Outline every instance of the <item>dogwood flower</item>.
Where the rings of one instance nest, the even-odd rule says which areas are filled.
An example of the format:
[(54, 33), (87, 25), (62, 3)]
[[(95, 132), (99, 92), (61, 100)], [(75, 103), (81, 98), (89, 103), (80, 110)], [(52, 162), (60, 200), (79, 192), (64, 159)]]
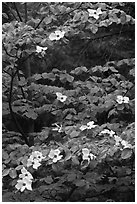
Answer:
[(54, 131), (63, 132), (62, 128), (62, 124), (60, 127), (59, 125), (55, 123), (54, 125), (56, 125), (56, 127), (52, 129)]
[(124, 97), (120, 95), (118, 95), (116, 101), (120, 104), (125, 103), (129, 103), (129, 97)]
[(38, 168), (41, 164), (38, 160), (34, 159), (31, 157), (30, 157), (27, 162), (27, 167), (33, 166), (34, 169), (38, 169)]
[(85, 131), (83, 130), (87, 129), (87, 125), (83, 125), (79, 128), (81, 131)]
[(98, 125), (94, 125), (94, 121), (90, 121), (92, 122), (88, 122), (87, 125), (82, 125), (79, 129), (82, 131), (86, 129), (91, 129), (96, 127)]
[(46, 47), (36, 46), (36, 52), (39, 53), (43, 52), (44, 50), (44, 52), (49, 48)]
[(118, 94), (116, 101), (120, 104), (124, 103), (123, 102), (123, 96), (119, 95)]
[(59, 30), (55, 31), (55, 32), (50, 34), (49, 37), (49, 38), (51, 41), (58, 40), (59, 40), (64, 37), (65, 31), (62, 31)]
[(124, 102), (123, 100), (124, 103), (129, 103), (129, 97), (123, 97)]
[(16, 185), (15, 186), (16, 188), (22, 192), (26, 189), (33, 191), (32, 190), (32, 186), (31, 188), (32, 182), (32, 181), (27, 178), (22, 178), (24, 179), (20, 179), (18, 180)]
[(115, 135), (114, 136), (116, 142), (115, 145), (118, 146), (119, 146), (119, 145), (122, 140), (119, 136)]
[(56, 92), (57, 100), (62, 101), (60, 102), (65, 102), (67, 98), (67, 96), (66, 95), (62, 95), (62, 93), (58, 92)]
[(126, 148), (132, 148), (132, 145), (127, 142), (128, 141), (122, 140), (121, 143), (124, 147), (123, 146), (124, 150)]
[(39, 160), (41, 163), (42, 159), (46, 158), (44, 157), (43, 157), (42, 153), (38, 151), (34, 151), (33, 153), (32, 151), (32, 157), (35, 159)]
[(116, 134), (115, 133), (115, 132), (111, 130), (111, 131), (107, 129), (105, 129), (98, 134), (100, 135), (105, 134), (109, 134), (111, 137)]
[(101, 8), (96, 9), (98, 10), (91, 9), (87, 9), (90, 17), (92, 17), (96, 19), (97, 20), (98, 19), (100, 14), (102, 14)]
[(92, 160), (96, 158), (96, 156), (89, 152), (91, 151), (87, 148), (83, 148), (82, 151), (82, 155), (83, 153), (82, 158), (84, 160), (88, 160), (88, 161)]
[(23, 178), (21, 179), (27, 178), (29, 180), (33, 179), (33, 177), (30, 172), (28, 172), (25, 168), (24, 166), (21, 170), (22, 175), (21, 173), (19, 176), (19, 178)]
[(32, 154), (29, 158), (27, 162), (27, 167), (33, 166), (34, 169), (36, 169), (42, 164), (40, 163), (42, 160), (43, 159), (46, 157), (43, 157), (42, 153), (38, 151), (34, 151), (33, 153), (32, 151)]
[(98, 125), (94, 125), (94, 121), (90, 121), (92, 122), (88, 122), (87, 125), (87, 129), (91, 129), (97, 126)]
[(54, 149), (56, 150), (51, 149), (49, 155), (48, 156), (51, 160), (52, 158), (53, 163), (55, 163), (60, 160), (63, 156), (64, 155), (60, 155), (60, 150), (58, 149)]

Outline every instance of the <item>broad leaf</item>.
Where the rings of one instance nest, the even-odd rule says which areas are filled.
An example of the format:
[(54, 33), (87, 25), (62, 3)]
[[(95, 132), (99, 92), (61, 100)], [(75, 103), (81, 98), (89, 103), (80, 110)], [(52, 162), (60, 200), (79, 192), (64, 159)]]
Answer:
[(126, 148), (122, 151), (121, 156), (122, 159), (127, 159), (131, 157), (132, 155), (132, 149)]

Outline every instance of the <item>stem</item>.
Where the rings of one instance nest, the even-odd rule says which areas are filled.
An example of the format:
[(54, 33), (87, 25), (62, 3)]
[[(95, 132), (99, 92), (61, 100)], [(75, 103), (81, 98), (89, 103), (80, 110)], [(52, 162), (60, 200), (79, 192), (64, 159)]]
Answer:
[[(25, 100), (25, 96), (24, 91), (21, 85), (20, 89), (21, 88), (22, 95)], [(18, 80), (20, 81), (19, 68), (17, 71)]]
[(26, 23), (28, 18), (27, 13), (27, 2), (24, 3), (25, 15), (25, 23)]
[(12, 108), (11, 101), (12, 103), (12, 96), (13, 82), (14, 78), (16, 75), (18, 70), (16, 70), (16, 71), (12, 76), (10, 86), (10, 90), (9, 105), (10, 113), (14, 122), (15, 122), (15, 124), (19, 132), (21, 133), (22, 137), (27, 145), (30, 146), (29, 142), (26, 135), (23, 131), (15, 116), (13, 111)]
[(38, 24), (36, 25), (35, 29), (37, 29), (42, 22), (44, 20), (45, 16), (43, 17), (42, 18)]
[(8, 53), (3, 42), (2, 43), (3, 47), (7, 55), (13, 58), (17, 58), (18, 60), (18, 57), (16, 56), (14, 56)]
[(14, 5), (14, 7), (21, 22), (23, 22), (23, 21), (17, 7), (15, 2), (13, 3)]

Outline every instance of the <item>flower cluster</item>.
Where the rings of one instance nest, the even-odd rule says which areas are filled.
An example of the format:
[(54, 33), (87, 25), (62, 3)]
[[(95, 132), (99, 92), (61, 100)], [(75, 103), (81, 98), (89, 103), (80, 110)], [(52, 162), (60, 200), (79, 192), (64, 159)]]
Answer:
[(102, 14), (101, 8), (96, 9), (98, 10), (91, 9), (87, 9), (89, 14), (89, 17), (92, 17), (96, 19), (97, 20), (98, 19), (100, 14)]
[(57, 100), (59, 100), (61, 102), (65, 102), (67, 98), (67, 96), (66, 95), (62, 95), (62, 93), (58, 92), (56, 92)]
[(83, 148), (82, 151), (82, 159), (84, 160), (88, 160), (88, 163), (91, 159), (92, 160), (96, 158), (96, 156), (89, 152), (91, 151), (87, 148)]
[(18, 180), (16, 186), (15, 184), (16, 189), (20, 190), (22, 193), (25, 189), (32, 190), (32, 186), (30, 185), (32, 185), (32, 181), (33, 177), (30, 172), (29, 172), (23, 167), (21, 170), (21, 174), (19, 176), (20, 179)]
[(99, 133), (99, 135), (106, 134), (110, 135), (110, 137), (113, 137), (115, 134), (115, 132), (111, 130), (111, 131), (107, 129), (105, 129)]
[(27, 167), (33, 166), (34, 169), (36, 169), (41, 165), (40, 161), (41, 163), (42, 159), (46, 158), (44, 157), (43, 157), (42, 153), (38, 151), (34, 151), (34, 153), (33, 151), (27, 162)]
[(59, 30), (55, 31), (53, 34), (52, 32), (49, 36), (49, 39), (52, 41), (56, 40), (57, 41), (64, 37), (65, 31), (62, 31)]
[(51, 148), (49, 155), (48, 156), (51, 160), (52, 158), (52, 162), (55, 163), (60, 160), (60, 159), (64, 156), (59, 154), (61, 153), (59, 149), (54, 149), (56, 150), (52, 149)]
[(120, 95), (118, 95), (116, 100), (118, 103), (119, 104), (125, 103), (129, 103), (129, 97), (124, 97)]
[(87, 125), (82, 125), (80, 128), (81, 132), (82, 131), (86, 129), (91, 129), (96, 127), (98, 125), (94, 125), (94, 121), (90, 121), (92, 122), (88, 122)]

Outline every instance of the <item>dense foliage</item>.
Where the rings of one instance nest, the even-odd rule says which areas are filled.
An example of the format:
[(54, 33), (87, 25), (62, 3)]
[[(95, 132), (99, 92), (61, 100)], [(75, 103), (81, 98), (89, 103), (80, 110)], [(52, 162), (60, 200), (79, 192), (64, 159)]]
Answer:
[(134, 91), (135, 83), (134, 32), (134, 3), (130, 3), (63, 2), (30, 2), (26, 3), (4, 2), (3, 7), (2, 45), (3, 49), (2, 96), (3, 102), (2, 118), (3, 126), (3, 149), (2, 153), (3, 163), (3, 201), (10, 202), (20, 202), (71, 201), (104, 202), (108, 201), (123, 202), (134, 201), (134, 181), (135, 135), (134, 131), (135, 105), (135, 95)]

